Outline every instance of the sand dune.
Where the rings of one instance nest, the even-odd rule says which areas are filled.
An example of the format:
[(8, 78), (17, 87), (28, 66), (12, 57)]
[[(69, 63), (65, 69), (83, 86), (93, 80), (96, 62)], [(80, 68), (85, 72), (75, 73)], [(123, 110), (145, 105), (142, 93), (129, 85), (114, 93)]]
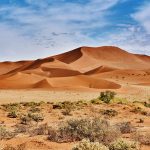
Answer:
[(0, 63), (0, 89), (15, 89), (38, 88), (49, 88), (47, 89), (58, 88), (62, 89), (65, 88), (78, 89), (82, 88), (89, 89), (117, 89), (121, 88), (124, 84), (149, 86), (150, 80), (150, 56), (129, 53), (119, 48), (110, 46), (106, 46), (97, 48), (87, 47), (81, 47), (65, 53), (41, 59), (31, 61), (9, 62), (4, 62)]

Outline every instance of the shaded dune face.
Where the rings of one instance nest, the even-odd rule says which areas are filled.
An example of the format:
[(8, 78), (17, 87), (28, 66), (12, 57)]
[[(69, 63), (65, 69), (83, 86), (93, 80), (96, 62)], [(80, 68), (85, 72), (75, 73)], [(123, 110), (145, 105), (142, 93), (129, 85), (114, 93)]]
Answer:
[(9, 62), (4, 62), (0, 63), (0, 89), (17, 89), (38, 88), (49, 89), (58, 88), (63, 89), (67, 88), (76, 89), (109, 89), (119, 89), (127, 84), (141, 86), (149, 86), (150, 80), (150, 56), (129, 53), (116, 47), (108, 46), (94, 48), (90, 47), (81, 47), (65, 53), (41, 59), (31, 61)]

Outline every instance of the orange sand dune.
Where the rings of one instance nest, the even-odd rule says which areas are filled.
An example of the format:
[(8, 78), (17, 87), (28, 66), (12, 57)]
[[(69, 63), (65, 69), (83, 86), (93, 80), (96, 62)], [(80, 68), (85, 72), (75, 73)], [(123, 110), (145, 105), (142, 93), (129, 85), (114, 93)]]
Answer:
[(81, 47), (71, 51), (58, 55), (36, 60), (31, 61), (9, 62), (4, 62), (0, 63), (0, 89), (15, 89), (38, 88), (46, 88), (50, 89), (55, 88), (66, 88), (78, 89), (82, 88), (91, 89), (116, 89), (120, 88), (125, 84), (149, 86), (150, 80), (150, 56), (129, 53), (119, 48), (110, 46), (105, 46), (101, 47), (94, 48), (90, 47)]

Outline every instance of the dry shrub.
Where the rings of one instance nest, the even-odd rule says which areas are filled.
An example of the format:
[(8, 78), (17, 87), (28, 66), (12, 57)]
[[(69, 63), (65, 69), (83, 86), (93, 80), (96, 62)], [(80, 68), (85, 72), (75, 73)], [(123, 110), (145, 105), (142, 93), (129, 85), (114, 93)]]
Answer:
[(47, 123), (46, 123), (44, 124), (43, 124), (36, 128), (31, 131), (31, 136), (42, 135), (47, 135), (48, 134), (48, 130), (49, 128)]
[(131, 124), (131, 122), (122, 122), (117, 124), (116, 123), (116, 127), (118, 127), (118, 128), (121, 132), (123, 134), (130, 133), (134, 131), (135, 131), (135, 129)]
[(101, 144), (97, 142), (91, 142), (88, 140), (84, 140), (86, 139), (82, 140), (83, 141), (79, 142), (79, 144), (78, 144), (71, 149), (73, 150), (109, 150), (107, 147), (102, 144)]
[(88, 139), (92, 142), (93, 142), (97, 141), (101, 143), (108, 144), (113, 141), (120, 136), (120, 132), (115, 128), (111, 126), (110, 125), (106, 120), (101, 120), (98, 118), (95, 118), (91, 119), (86, 119), (68, 120), (66, 124), (62, 125), (56, 130), (50, 129), (49, 132), (49, 137), (48, 139), (53, 141), (60, 142), (65, 142), (80, 141), (83, 139)]
[(150, 131), (141, 132), (140, 131), (136, 132), (133, 136), (133, 138), (139, 142), (144, 145), (150, 145)]
[(139, 145), (137, 142), (127, 140), (123, 139), (117, 139), (117, 140), (110, 144), (109, 146), (109, 150), (140, 150)]
[(10, 139), (14, 137), (15, 137), (15, 133), (8, 130), (4, 127), (2, 126), (0, 126), (0, 140), (5, 139)]
[(28, 114), (29, 118), (30, 118), (34, 121), (36, 122), (40, 122), (44, 120), (44, 118), (43, 114), (39, 113), (30, 113)]
[(99, 111), (104, 115), (105, 115), (109, 117), (113, 117), (119, 114), (118, 113), (116, 110), (110, 109), (105, 110)]

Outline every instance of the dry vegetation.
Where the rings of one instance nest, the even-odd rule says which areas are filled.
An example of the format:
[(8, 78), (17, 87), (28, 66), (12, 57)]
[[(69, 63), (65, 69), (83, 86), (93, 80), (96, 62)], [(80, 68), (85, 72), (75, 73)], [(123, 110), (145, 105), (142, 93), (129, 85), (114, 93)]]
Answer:
[[(31, 148), (27, 148), (27, 142), (29, 145), (30, 138), (33, 140), (38, 139), (35, 144), (30, 144), (33, 146), (40, 145), (35, 148), (38, 149), (50, 149), (49, 146), (55, 150), (62, 149), (63, 144), (67, 143), (66, 150), (133, 150), (148, 150), (150, 147), (150, 129), (149, 125), (150, 123), (149, 116), (150, 118), (149, 102), (142, 103), (138, 102), (131, 103), (122, 99), (115, 98), (115, 93), (108, 91), (101, 93), (99, 98), (89, 101), (79, 101), (71, 102), (67, 101), (55, 103), (45, 102), (35, 102), (17, 103), (1, 105), (0, 114), (0, 144), (3, 144), (2, 150), (20, 150), (33, 149)], [(52, 143), (56, 143), (53, 148)], [(20, 137), (22, 142), (16, 142), (20, 141)], [(38, 148), (42, 146), (45, 148)]]

